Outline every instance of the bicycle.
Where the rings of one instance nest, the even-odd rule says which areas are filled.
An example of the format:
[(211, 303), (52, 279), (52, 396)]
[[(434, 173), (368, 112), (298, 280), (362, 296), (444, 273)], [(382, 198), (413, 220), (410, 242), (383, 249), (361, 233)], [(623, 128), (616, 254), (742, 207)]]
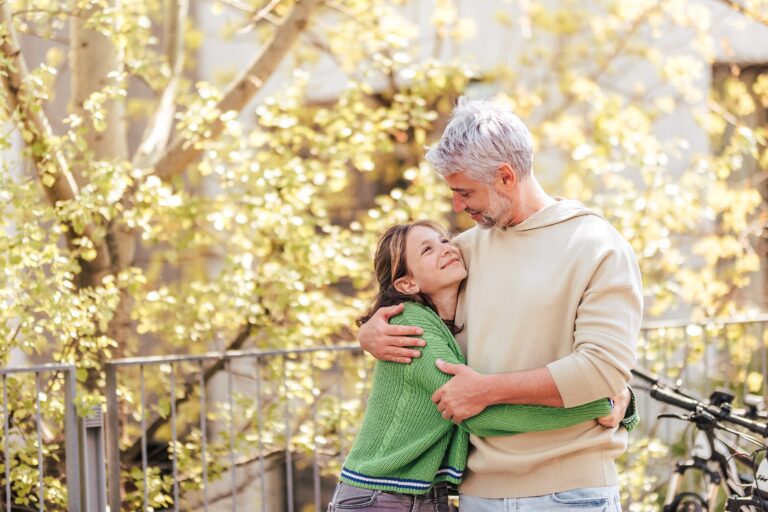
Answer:
[[(750, 401), (746, 410), (735, 410), (732, 405), (734, 397), (729, 391), (715, 390), (707, 401), (700, 400), (677, 384), (673, 384), (661, 379), (640, 367), (632, 372), (638, 378), (650, 384), (650, 396), (659, 401), (686, 410), (689, 414), (663, 413), (658, 418), (672, 418), (689, 422), (698, 430), (689, 459), (677, 462), (668, 487), (662, 512), (701, 512), (714, 510), (717, 503), (718, 489), (722, 487), (727, 495), (725, 510), (730, 512), (759, 511), (768, 512), (768, 460), (764, 459), (758, 466), (755, 459), (759, 453), (768, 450), (764, 438), (768, 437), (768, 424), (762, 421), (768, 418), (758, 407), (756, 400)], [(704, 484), (704, 493), (680, 490), (686, 474), (691, 471), (698, 471)], [(723, 435), (723, 431), (737, 439), (759, 447), (748, 455)], [(748, 469), (750, 473), (739, 473), (737, 461)], [(760, 439), (729, 426), (735, 426), (760, 436)]]

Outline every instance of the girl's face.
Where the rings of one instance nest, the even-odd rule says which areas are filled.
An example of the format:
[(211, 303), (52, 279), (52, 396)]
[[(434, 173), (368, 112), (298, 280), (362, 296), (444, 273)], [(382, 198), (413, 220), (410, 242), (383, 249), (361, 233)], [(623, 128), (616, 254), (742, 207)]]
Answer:
[[(431, 295), (445, 289), (456, 285), (466, 278), (467, 272), (459, 249), (440, 233), (426, 226), (415, 226), (409, 232), (406, 239), (406, 260), (409, 274), (405, 279), (411, 282), (410, 284), (419, 287), (415, 291)], [(415, 293), (412, 289), (407, 293)]]

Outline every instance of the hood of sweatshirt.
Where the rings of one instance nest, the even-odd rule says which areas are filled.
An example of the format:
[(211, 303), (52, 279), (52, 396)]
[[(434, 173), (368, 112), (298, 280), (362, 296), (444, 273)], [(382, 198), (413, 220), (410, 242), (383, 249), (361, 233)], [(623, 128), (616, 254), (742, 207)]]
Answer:
[(522, 222), (514, 226), (503, 228), (515, 231), (527, 231), (542, 228), (563, 222), (573, 218), (588, 215), (602, 216), (589, 209), (579, 202), (575, 200), (557, 198), (554, 203), (545, 207), (533, 214)]

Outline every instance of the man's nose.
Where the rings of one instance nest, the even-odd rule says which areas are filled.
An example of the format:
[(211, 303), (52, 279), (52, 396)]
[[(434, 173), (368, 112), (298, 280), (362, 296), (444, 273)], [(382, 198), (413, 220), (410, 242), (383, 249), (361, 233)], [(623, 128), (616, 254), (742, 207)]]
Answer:
[(452, 196), (452, 203), (453, 211), (457, 213), (459, 213), (465, 210), (466, 205), (465, 204), (462, 200), (458, 193), (454, 192)]

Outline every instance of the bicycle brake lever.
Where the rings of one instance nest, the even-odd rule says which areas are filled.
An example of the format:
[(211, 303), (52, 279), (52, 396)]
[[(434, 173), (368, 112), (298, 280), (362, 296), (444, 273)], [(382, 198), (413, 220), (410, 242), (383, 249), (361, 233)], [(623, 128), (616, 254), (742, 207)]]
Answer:
[(674, 413), (662, 413), (657, 416), (657, 419), (669, 418), (680, 419), (680, 420), (689, 421), (689, 415), (678, 414)]

